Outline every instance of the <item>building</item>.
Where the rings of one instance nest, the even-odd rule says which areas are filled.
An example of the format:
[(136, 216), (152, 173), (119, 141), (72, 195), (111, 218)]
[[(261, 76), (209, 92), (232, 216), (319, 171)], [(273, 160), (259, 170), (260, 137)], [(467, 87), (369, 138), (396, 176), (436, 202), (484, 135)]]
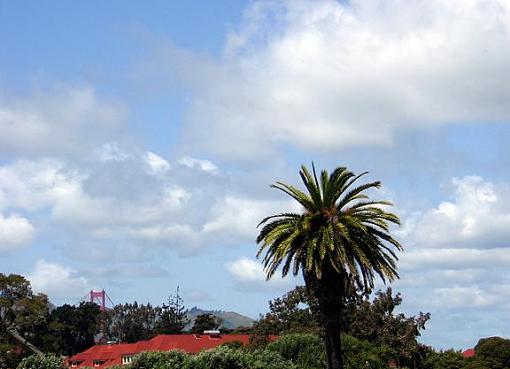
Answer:
[(112, 344), (96, 345), (86, 350), (67, 359), (70, 368), (78, 368), (86, 366), (96, 368), (106, 368), (113, 365), (118, 365), (129, 364), (132, 360), (133, 356), (144, 351), (161, 351), (180, 350), (190, 354), (198, 353), (203, 350), (214, 348), (224, 343), (230, 342), (239, 341), (246, 345), (249, 341), (249, 335), (222, 335), (215, 332), (201, 335), (196, 334), (158, 335), (150, 340), (142, 341), (130, 344), (125, 343), (121, 344)]

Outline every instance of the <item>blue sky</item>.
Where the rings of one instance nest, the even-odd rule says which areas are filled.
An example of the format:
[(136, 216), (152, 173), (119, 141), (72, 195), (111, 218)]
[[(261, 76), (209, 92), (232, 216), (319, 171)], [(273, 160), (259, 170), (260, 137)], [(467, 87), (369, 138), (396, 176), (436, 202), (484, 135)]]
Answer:
[(510, 335), (505, 325), (510, 313), (510, 244), (510, 148), (509, 72), (510, 8), (506, 1), (334, 1), (102, 2), (0, 1), (0, 175), (0, 272), (26, 274), (37, 291), (47, 293), (56, 304), (76, 302), (91, 289), (105, 288), (115, 303), (136, 300), (160, 305), (178, 284), (187, 305), (232, 310), (254, 317), (267, 310), (267, 301), (292, 288), (300, 279), (265, 281), (255, 254), (256, 223), (267, 214), (298, 207), (268, 186), (278, 180), (297, 184), (299, 164), (315, 161), (318, 167), (346, 166), (355, 172), (370, 171), (370, 179), (380, 179), (385, 187), (373, 196), (393, 200), (404, 225), (395, 232), (407, 248), (400, 258), (401, 279), (392, 286), (403, 293), (405, 313), (432, 312), (432, 318), (421, 341), (439, 348), (468, 348), (487, 335)]

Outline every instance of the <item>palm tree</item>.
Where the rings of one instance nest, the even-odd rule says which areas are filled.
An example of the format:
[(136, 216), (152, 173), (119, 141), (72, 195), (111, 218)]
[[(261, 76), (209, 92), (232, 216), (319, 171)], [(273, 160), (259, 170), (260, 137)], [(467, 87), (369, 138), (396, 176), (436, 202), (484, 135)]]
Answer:
[(302, 214), (284, 213), (267, 217), (260, 222), (259, 227), (263, 226), (257, 238), (257, 243), (261, 244), (257, 257), (264, 253), (263, 262), (267, 278), (271, 278), (281, 265), (283, 278), (291, 271), (295, 276), (301, 271), (308, 291), (317, 301), (320, 322), (323, 326), (327, 357), (328, 369), (343, 369), (341, 334), (343, 329), (341, 318), (349, 295), (354, 288), (364, 291), (370, 291), (374, 286), (375, 277), (379, 276), (383, 282), (395, 280), (399, 277), (396, 268), (397, 257), (394, 250), (402, 250), (402, 246), (390, 233), (390, 224), (400, 224), (399, 218), (394, 214), (384, 211), (383, 207), (393, 205), (387, 201), (372, 201), (364, 192), (370, 189), (381, 187), (381, 183), (377, 181), (354, 186), (355, 182), (367, 173), (356, 175), (342, 167), (337, 168), (330, 174), (324, 170), (318, 178), (312, 163), (312, 175), (305, 166), (301, 166), (300, 175), (306, 189), (306, 193), (293, 186), (278, 182), (271, 187), (282, 191), (300, 203), (303, 208)]

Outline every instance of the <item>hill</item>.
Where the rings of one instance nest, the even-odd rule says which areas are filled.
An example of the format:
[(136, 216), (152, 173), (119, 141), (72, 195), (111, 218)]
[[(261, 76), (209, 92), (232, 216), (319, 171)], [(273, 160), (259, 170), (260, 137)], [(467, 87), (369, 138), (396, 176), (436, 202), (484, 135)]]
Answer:
[(222, 319), (223, 322), (222, 327), (229, 329), (235, 329), (241, 327), (250, 327), (254, 324), (254, 320), (248, 317), (233, 311), (209, 310), (204, 310), (199, 308), (195, 306), (188, 311), (188, 319), (190, 319), (190, 323), (184, 329), (191, 329), (194, 323), (195, 318), (199, 315), (206, 314), (212, 314)]

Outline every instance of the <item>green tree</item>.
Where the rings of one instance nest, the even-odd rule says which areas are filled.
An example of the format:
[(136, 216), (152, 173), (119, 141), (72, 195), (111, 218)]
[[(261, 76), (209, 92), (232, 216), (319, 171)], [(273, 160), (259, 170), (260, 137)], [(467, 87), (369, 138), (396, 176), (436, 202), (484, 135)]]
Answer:
[[(47, 296), (40, 294), (34, 294), (28, 281), (23, 276), (14, 274), (6, 275), (0, 273), (0, 368), (15, 367), (22, 357), (27, 354), (26, 345), (19, 342), (13, 337), (18, 337), (29, 342), (34, 343), (40, 331), (45, 328), (49, 306)], [(11, 334), (14, 330), (16, 335)]]
[(192, 333), (201, 333), (206, 330), (213, 330), (218, 329), (221, 324), (221, 319), (209, 313), (210, 314), (204, 314), (198, 315), (195, 319), (193, 326), (191, 330)]
[(151, 304), (144, 305), (136, 302), (116, 305), (109, 313), (108, 334), (111, 338), (123, 342), (131, 343), (152, 338), (155, 334), (155, 328), (160, 318), (161, 312), (161, 308), (154, 308)]
[(428, 354), (423, 362), (420, 366), (421, 369), (464, 369), (466, 363), (464, 358), (461, 352), (452, 350), (445, 350), (447, 351), (433, 352), (428, 353)]
[(180, 334), (189, 321), (187, 317), (188, 310), (184, 307), (183, 300), (179, 294), (179, 288), (177, 287), (175, 295), (169, 296), (167, 305), (163, 304), (160, 313), (160, 318), (155, 328), (156, 332), (159, 334)]
[(63, 359), (57, 356), (50, 354), (44, 355), (32, 355), (23, 359), (16, 368), (19, 369), (65, 369), (68, 367), (64, 363)]
[(254, 323), (252, 333), (261, 336), (288, 334), (289, 333), (318, 333), (320, 328), (310, 308), (310, 298), (306, 289), (304, 286), (298, 286), (281, 297), (269, 301), (269, 312), (267, 313)]
[(94, 339), (100, 328), (100, 320), (104, 317), (97, 304), (89, 302), (82, 302), (78, 307), (65, 304), (51, 311), (47, 318), (48, 323), (46, 331), (41, 333), (38, 342), (40, 342), (40, 347), (48, 351), (68, 356), (81, 352), (94, 345), (95, 341)]
[(371, 201), (364, 192), (382, 186), (378, 180), (353, 187), (354, 183), (366, 173), (355, 175), (343, 167), (335, 169), (331, 174), (324, 170), (318, 178), (314, 167), (312, 175), (306, 167), (302, 165), (300, 175), (307, 192), (306, 193), (293, 186), (278, 182), (272, 187), (282, 191), (297, 201), (303, 208), (302, 213), (286, 213), (270, 216), (262, 220), (259, 226), (263, 226), (257, 238), (257, 242), (262, 244), (256, 256), (264, 255), (263, 262), (268, 280), (282, 265), (282, 276), (286, 276), (291, 270), (295, 276), (301, 271), (308, 289), (317, 301), (319, 318), (324, 330), (328, 368), (333, 369), (343, 368), (342, 355), (341, 333), (343, 329), (341, 319), (345, 309), (347, 300), (353, 285), (362, 290), (369, 290), (373, 288), (376, 274), (385, 282), (398, 278), (396, 267), (397, 257), (393, 249), (402, 250), (401, 244), (390, 235), (389, 224), (400, 224), (399, 218), (382, 208), (392, 204), (386, 201)]
[(510, 340), (499, 337), (489, 337), (487, 338), (480, 339), (475, 347), (475, 356), (469, 363), (468, 368), (479, 368), (502, 369), (510, 369)]
[(392, 289), (389, 288), (385, 291), (379, 291), (375, 294), (375, 298), (371, 302), (368, 296), (359, 301), (353, 309), (348, 313), (348, 320), (347, 333), (359, 339), (368, 341), (377, 345), (382, 345), (391, 348), (392, 358), (396, 360), (399, 365), (405, 365), (414, 367), (421, 361), (423, 348), (417, 340), (421, 330), (425, 329), (425, 324), (430, 318), (430, 314), (420, 312), (418, 315), (409, 317), (401, 313), (395, 313), (395, 309), (401, 304), (402, 300), (400, 293), (394, 295)]

